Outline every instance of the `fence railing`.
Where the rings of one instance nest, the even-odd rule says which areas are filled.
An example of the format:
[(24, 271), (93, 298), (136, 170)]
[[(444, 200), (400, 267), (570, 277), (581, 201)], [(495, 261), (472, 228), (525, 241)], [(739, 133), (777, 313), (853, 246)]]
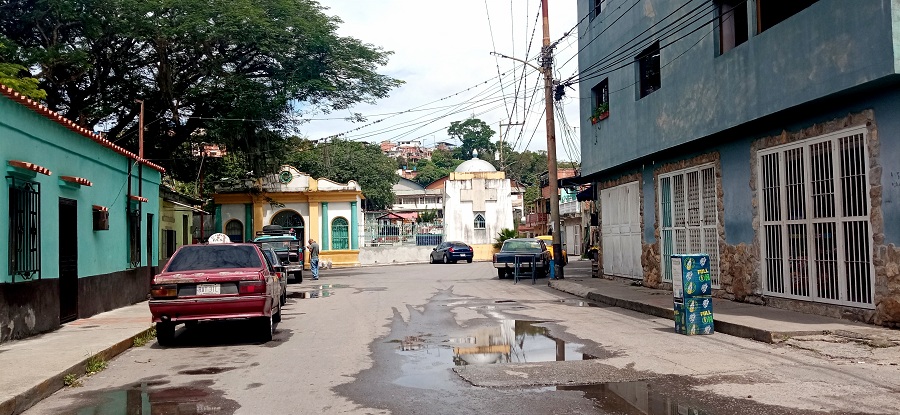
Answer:
[(364, 225), (365, 246), (436, 246), (444, 241), (444, 232), (442, 223), (383, 223), (371, 222)]

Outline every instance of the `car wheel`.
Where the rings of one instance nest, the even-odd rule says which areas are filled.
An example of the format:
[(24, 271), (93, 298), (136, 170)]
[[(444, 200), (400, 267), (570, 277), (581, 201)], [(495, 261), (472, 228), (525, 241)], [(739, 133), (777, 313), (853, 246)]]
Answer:
[(449, 264), (450, 262), (448, 257), (445, 253), (443, 256), (443, 263), (445, 264)]
[(472, 259), (467, 259), (466, 262), (468, 263), (472, 263)]
[(261, 317), (257, 319), (258, 330), (260, 338), (263, 342), (267, 342), (272, 340), (273, 336), (273, 317)]
[(156, 325), (156, 332), (157, 340), (160, 346), (169, 346), (173, 343), (174, 337), (175, 328), (175, 324), (170, 322), (157, 322)]
[(429, 255), (429, 262), (430, 264), (434, 264), (437, 262), (433, 259), (435, 258), (430, 254)]
[(500, 279), (505, 279), (506, 271), (504, 268), (498, 268), (497, 270), (499, 280)]
[(294, 282), (297, 283), (302, 283), (303, 280), (302, 271), (298, 272), (295, 272), (294, 275)]
[(280, 297), (280, 302), (279, 300), (280, 306), (282, 306), (286, 304), (287, 295), (286, 297), (286, 288), (282, 293)]
[(281, 322), (282, 318), (282, 313), (281, 315), (282, 309), (280, 305), (279, 305), (277, 313), (273, 313), (272, 318), (272, 322), (275, 323)]

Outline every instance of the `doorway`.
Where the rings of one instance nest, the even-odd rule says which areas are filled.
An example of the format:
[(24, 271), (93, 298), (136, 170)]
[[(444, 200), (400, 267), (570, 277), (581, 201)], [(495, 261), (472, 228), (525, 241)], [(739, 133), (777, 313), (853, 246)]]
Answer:
[(78, 264), (77, 239), (78, 233), (77, 218), (77, 200), (59, 198), (59, 205), (59, 282), (60, 324), (78, 319)]

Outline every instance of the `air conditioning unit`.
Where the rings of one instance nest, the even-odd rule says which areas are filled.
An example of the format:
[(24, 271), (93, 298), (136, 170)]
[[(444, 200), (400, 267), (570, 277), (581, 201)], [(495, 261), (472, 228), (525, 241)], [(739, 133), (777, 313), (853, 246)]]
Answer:
[(106, 209), (93, 209), (93, 231), (104, 230), (109, 230), (109, 211)]

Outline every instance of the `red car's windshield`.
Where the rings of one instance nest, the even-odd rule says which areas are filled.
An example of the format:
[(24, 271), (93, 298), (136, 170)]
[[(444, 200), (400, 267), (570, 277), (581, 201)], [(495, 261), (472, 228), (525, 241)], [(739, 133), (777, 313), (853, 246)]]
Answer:
[(176, 272), (233, 268), (262, 268), (259, 256), (255, 247), (246, 245), (191, 245), (182, 247), (171, 260), (166, 268), (166, 272)]

